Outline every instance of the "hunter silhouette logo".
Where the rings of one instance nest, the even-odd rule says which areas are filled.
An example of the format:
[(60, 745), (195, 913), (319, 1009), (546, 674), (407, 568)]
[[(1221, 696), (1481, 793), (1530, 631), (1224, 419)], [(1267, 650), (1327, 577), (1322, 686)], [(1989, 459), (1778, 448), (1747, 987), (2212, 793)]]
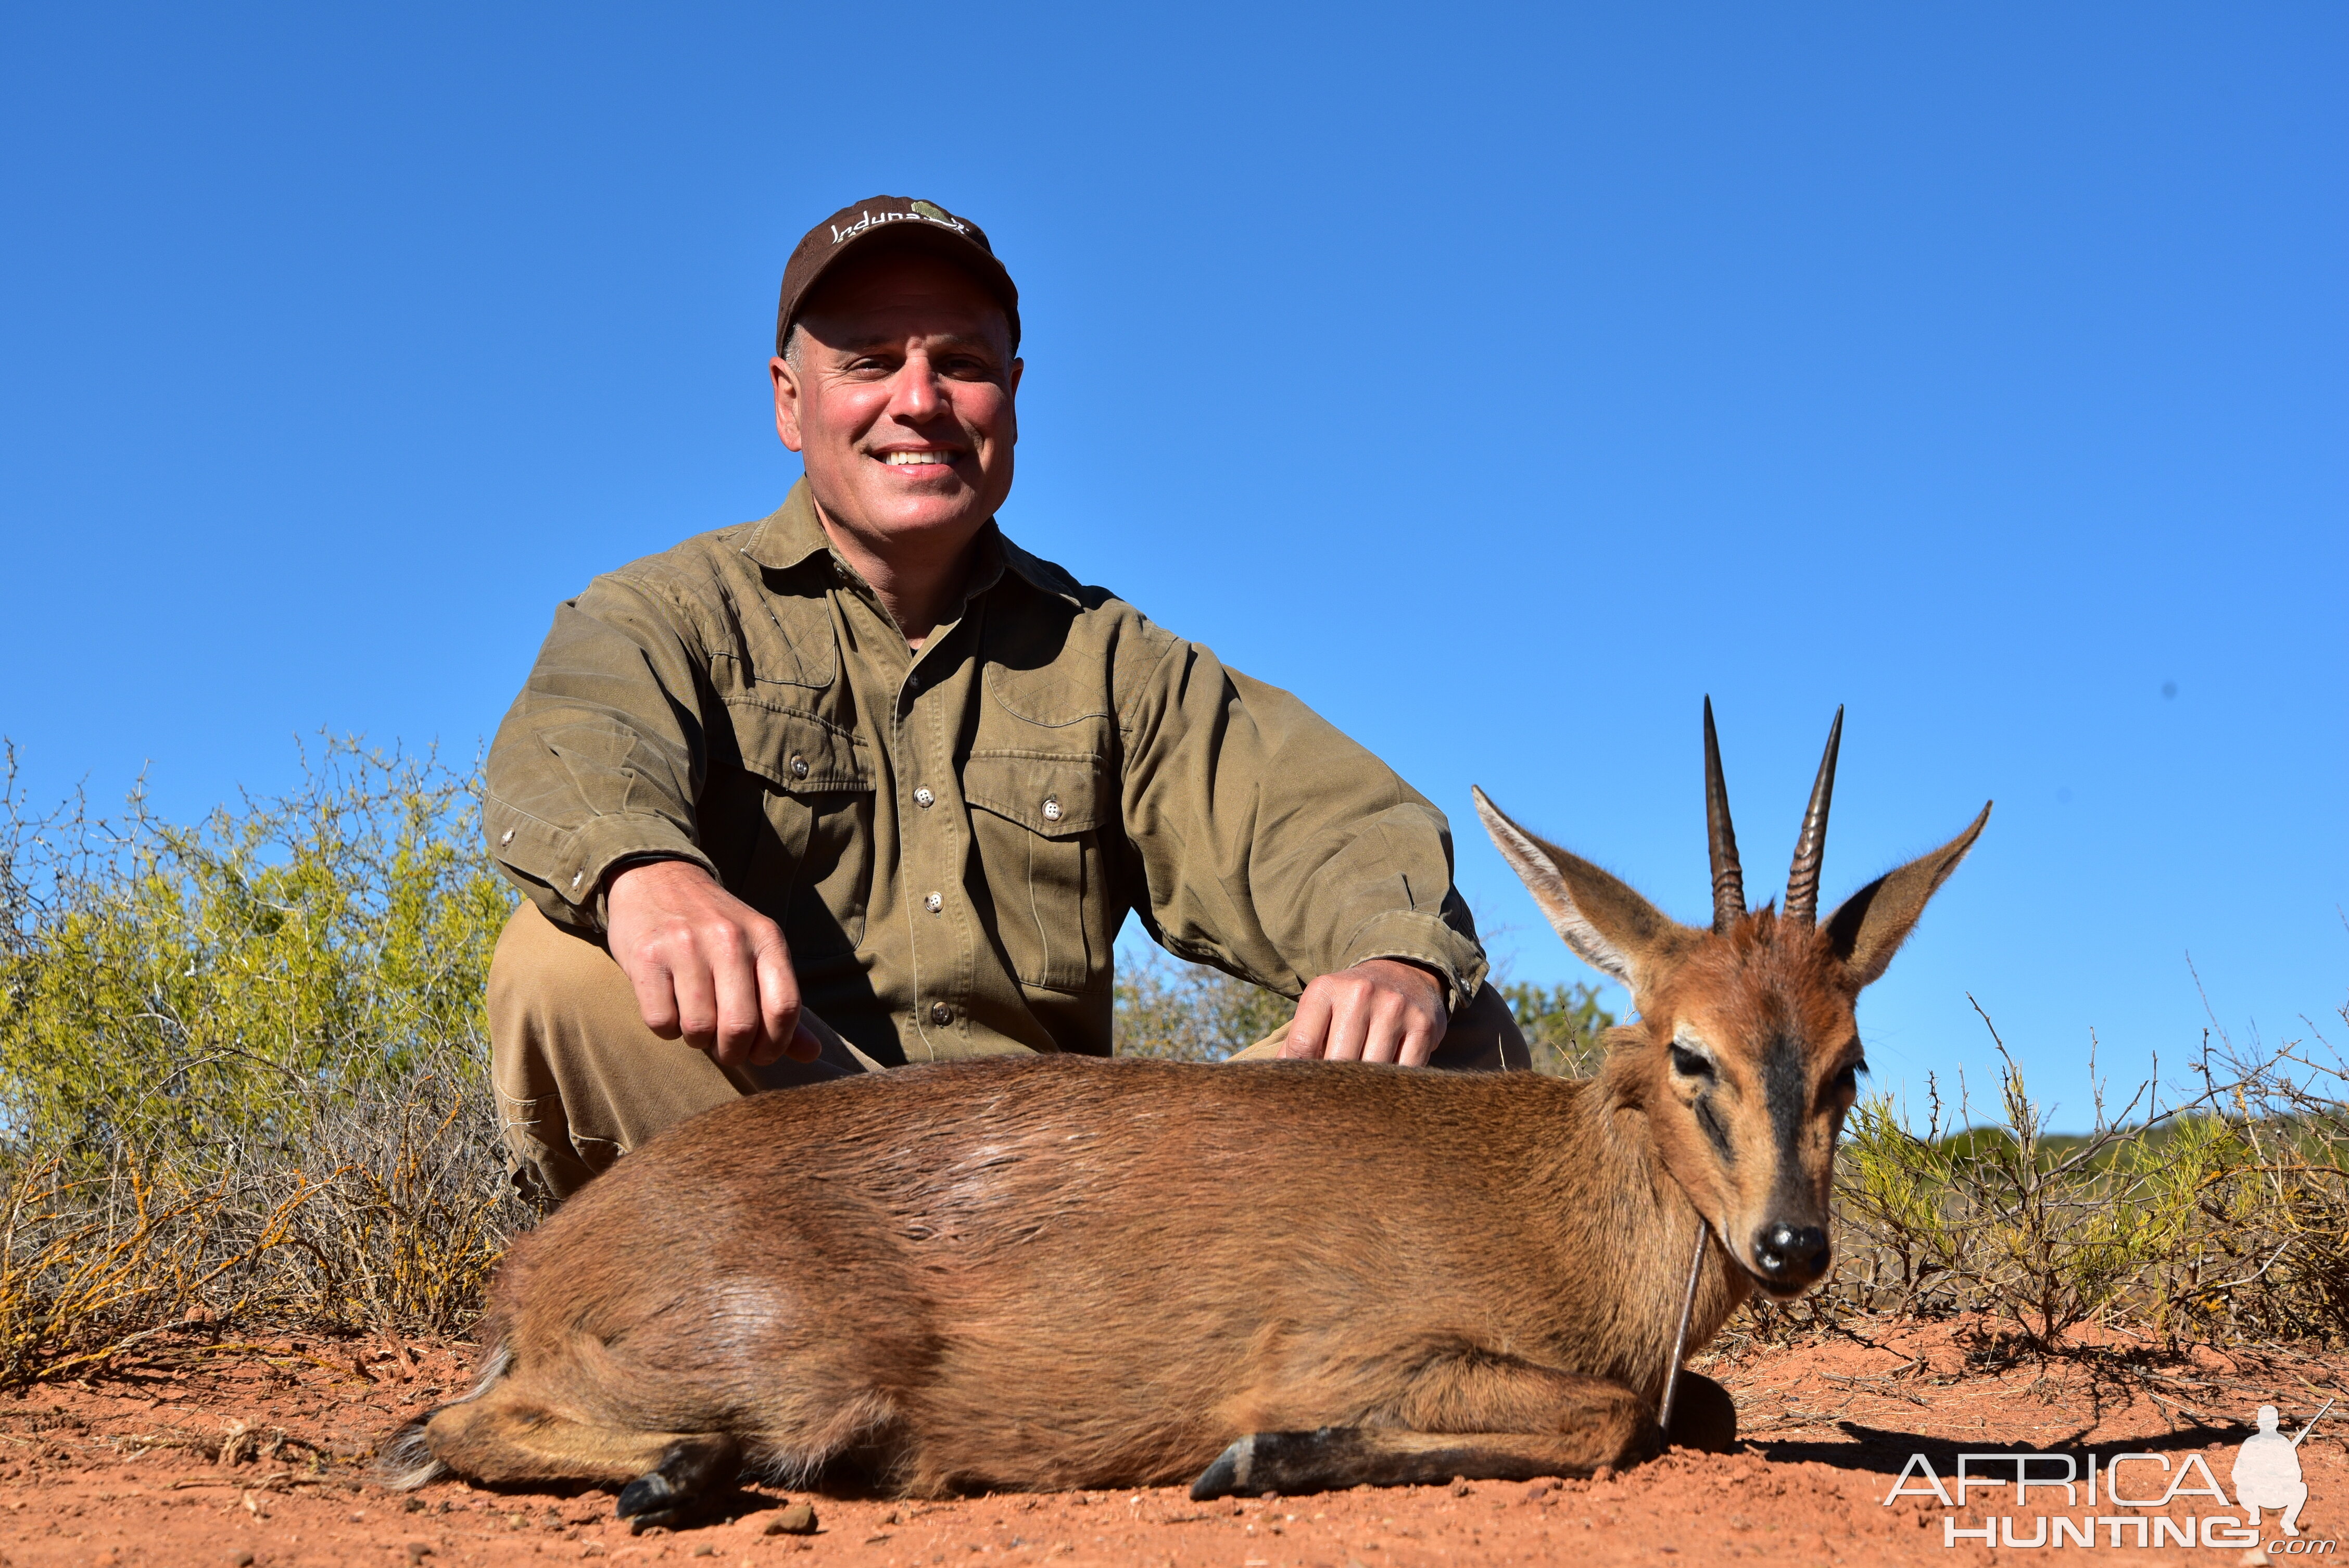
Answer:
[(2282, 1509), (2281, 1527), (2287, 1536), (2298, 1537), (2297, 1519), (2310, 1491), (2301, 1473), (2298, 1447), (2334, 1402), (2330, 1399), (2292, 1438), (2285, 1439), (2278, 1429), (2281, 1416), (2274, 1406), (2261, 1406), (2257, 1412), (2258, 1431), (2241, 1445), (2230, 1474), (2239, 1505), (2247, 1511), (2246, 1527), (2257, 1530), (2261, 1509)]

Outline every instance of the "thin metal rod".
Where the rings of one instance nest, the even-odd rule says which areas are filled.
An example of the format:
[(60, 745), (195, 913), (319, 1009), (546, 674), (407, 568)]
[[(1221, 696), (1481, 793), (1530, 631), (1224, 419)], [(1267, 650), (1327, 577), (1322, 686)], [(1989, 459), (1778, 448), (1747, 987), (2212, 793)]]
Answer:
[(2335, 1401), (2329, 1398), (2323, 1406), (2303, 1427), (2301, 1432), (2291, 1439), (2291, 1444), (2295, 1449), (2315, 1425), (2332, 1407)]
[(1705, 1221), (1700, 1216), (1677, 1333), (1675, 1338), (1664, 1391), (1659, 1412), (1659, 1424), (1667, 1433), (1667, 1444), (1692, 1315), (1696, 1291), (1706, 1248), (1709, 1228)]

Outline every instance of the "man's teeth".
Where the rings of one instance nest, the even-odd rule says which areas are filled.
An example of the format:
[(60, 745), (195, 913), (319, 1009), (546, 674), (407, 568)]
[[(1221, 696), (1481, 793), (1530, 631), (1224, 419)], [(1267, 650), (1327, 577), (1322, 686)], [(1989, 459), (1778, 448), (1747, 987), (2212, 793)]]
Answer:
[(943, 451), (925, 450), (921, 451), (891, 451), (885, 455), (885, 461), (892, 466), (904, 466), (950, 463), (950, 455)]

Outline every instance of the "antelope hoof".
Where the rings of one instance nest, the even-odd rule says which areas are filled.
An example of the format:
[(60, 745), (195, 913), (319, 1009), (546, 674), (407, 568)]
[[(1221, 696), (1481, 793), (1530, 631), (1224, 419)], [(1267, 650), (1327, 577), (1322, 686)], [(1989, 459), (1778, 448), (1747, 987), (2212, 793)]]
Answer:
[(1719, 1383), (1700, 1374), (1685, 1371), (1681, 1374), (1671, 1428), (1666, 1436), (1669, 1446), (1714, 1453), (1727, 1453), (1737, 1446), (1737, 1415), (1733, 1401)]
[(1194, 1501), (1208, 1501), (1227, 1495), (1257, 1496), (1268, 1492), (1299, 1495), (1365, 1483), (1376, 1485), (1404, 1484), (1431, 1478), (1440, 1481), (1460, 1472), (1461, 1458), (1457, 1444), (1446, 1439), (1425, 1453), (1383, 1452), (1360, 1429), (1328, 1427), (1308, 1431), (1262, 1431), (1246, 1435), (1229, 1447), (1194, 1483), (1190, 1495)]
[(713, 1483), (732, 1474), (738, 1459), (738, 1448), (731, 1437), (714, 1435), (675, 1441), (664, 1451), (656, 1468), (626, 1484), (616, 1501), (616, 1515), (629, 1522), (633, 1534), (656, 1526), (675, 1528), (696, 1514), (705, 1503)]
[(1248, 1434), (1232, 1443), (1193, 1483), (1189, 1495), (1193, 1501), (1206, 1501), (1245, 1491), (1252, 1470), (1256, 1434)]

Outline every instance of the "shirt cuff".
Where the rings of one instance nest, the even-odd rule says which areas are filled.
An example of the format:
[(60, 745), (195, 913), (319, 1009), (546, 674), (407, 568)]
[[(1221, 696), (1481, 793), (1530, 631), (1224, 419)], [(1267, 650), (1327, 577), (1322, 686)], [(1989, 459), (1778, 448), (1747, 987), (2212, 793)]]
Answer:
[(1404, 960), (1433, 970), (1448, 985), (1447, 1008), (1457, 1018), (1468, 1009), (1487, 976), (1489, 965), (1480, 945), (1432, 913), (1397, 910), (1373, 918), (1350, 935), (1337, 967), (1341, 969), (1374, 958)]
[(668, 818), (650, 813), (596, 815), (575, 828), (560, 828), (492, 799), (485, 814), (494, 856), (523, 876), (547, 888), (574, 913), (573, 923), (599, 932), (604, 928), (603, 883), (609, 873), (626, 861), (659, 859), (683, 860), (698, 865), (717, 877), (716, 867), (681, 826)]

